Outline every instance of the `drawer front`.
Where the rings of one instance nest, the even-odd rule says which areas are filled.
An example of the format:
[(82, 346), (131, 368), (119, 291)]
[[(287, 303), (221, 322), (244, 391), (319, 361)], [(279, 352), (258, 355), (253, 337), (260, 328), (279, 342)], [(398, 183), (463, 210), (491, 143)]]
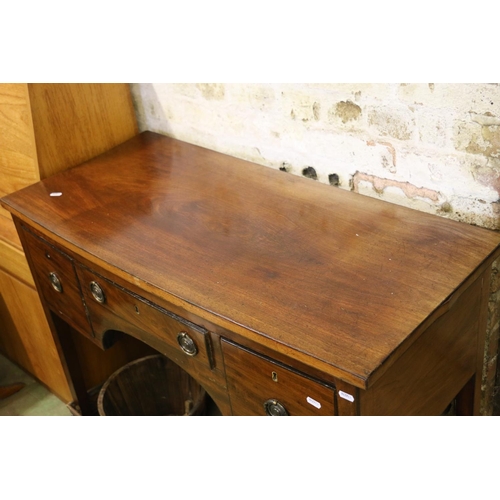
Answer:
[(335, 415), (335, 397), (333, 388), (282, 365), (223, 340), (222, 344), (228, 389), (233, 413), (235, 415), (288, 415), (292, 416)]
[(86, 309), (81, 293), (75, 269), (71, 259), (47, 242), (25, 230), (24, 239), (34, 267), (33, 271), (37, 281), (39, 291), (52, 311), (81, 332), (93, 336)]
[(204, 329), (187, 321), (133, 293), (120, 287), (98, 274), (78, 264), (77, 270), (95, 334), (98, 339), (108, 330), (117, 330), (136, 337), (150, 345), (195, 376), (217, 378), (219, 383), (225, 386), (223, 368), (215, 366), (210, 333)]

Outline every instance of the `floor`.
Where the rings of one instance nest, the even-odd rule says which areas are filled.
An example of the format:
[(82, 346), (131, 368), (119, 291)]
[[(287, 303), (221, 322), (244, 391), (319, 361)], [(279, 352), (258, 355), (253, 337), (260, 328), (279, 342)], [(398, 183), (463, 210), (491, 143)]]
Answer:
[[(63, 402), (42, 385), (2, 355), (0, 355), (0, 386), (3, 386), (16, 383), (25, 383), (25, 387), (18, 392), (0, 401), (0, 416), (72, 416), (73, 414)], [(207, 402), (207, 415), (214, 416), (219, 416), (220, 412), (211, 399), (209, 398)]]
[(18, 392), (0, 401), (0, 416), (71, 416), (71, 413), (63, 402), (38, 382), (4, 357), (0, 355), (0, 385), (7, 385), (15, 383), (24, 383), (25, 387)]

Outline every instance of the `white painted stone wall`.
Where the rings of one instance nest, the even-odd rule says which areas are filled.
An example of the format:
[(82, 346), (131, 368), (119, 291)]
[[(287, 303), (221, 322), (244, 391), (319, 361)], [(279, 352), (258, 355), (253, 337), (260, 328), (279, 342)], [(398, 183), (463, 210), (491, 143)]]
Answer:
[(144, 84), (131, 84), (140, 130), (150, 130), (274, 168), (281, 168), (300, 176), (307, 167), (314, 167), (319, 182), (338, 184), (341, 189), (348, 189), (420, 210), (490, 228), (500, 229), (500, 86), (496, 84), (396, 84), (213, 84), (203, 83), (181, 84)]

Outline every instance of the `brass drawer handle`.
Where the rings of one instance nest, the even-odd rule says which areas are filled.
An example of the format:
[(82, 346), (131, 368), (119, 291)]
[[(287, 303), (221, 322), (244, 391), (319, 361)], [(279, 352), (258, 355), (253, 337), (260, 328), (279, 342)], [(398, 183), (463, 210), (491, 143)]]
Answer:
[(268, 416), (289, 416), (289, 414), (285, 407), (277, 400), (275, 399), (269, 399), (264, 403), (264, 407), (266, 412)]
[(90, 290), (93, 297), (98, 303), (103, 304), (105, 303), (106, 299), (104, 292), (101, 287), (96, 281), (92, 281), (89, 285), (90, 286)]
[(55, 272), (50, 272), (49, 274), (49, 278), (52, 286), (56, 292), (61, 293), (62, 293), (63, 287), (62, 289), (62, 284), (58, 276)]
[(177, 336), (177, 341), (184, 353), (190, 356), (195, 356), (198, 352), (197, 346), (192, 338), (185, 332), (180, 332)]

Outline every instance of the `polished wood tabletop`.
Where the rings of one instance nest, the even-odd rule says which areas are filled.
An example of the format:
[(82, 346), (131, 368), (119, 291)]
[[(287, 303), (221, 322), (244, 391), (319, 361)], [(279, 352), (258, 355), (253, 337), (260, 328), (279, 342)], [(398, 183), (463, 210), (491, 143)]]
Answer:
[(76, 252), (85, 252), (85, 258), (104, 267), (112, 268), (124, 279), (170, 301), (179, 303), (216, 324), (230, 326), (256, 343), (270, 338), (289, 352), (301, 353), (323, 370), (365, 389), (374, 381), (388, 359), (397, 357), (419, 336), (419, 327), (446, 307), (448, 297), (470, 276), (479, 272), (494, 255), (500, 242), (500, 235), (487, 230), (409, 209), (221, 154), (150, 132), (146, 132), (90, 161), (3, 198), (2, 205), (18, 217), (49, 233)]

